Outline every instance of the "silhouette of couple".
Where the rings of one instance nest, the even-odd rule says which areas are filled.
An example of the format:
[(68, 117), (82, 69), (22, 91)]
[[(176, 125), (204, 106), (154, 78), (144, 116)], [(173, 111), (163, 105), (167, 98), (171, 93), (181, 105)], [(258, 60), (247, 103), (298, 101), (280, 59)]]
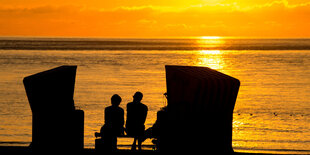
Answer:
[(132, 145), (132, 150), (136, 150), (136, 143), (138, 140), (138, 149), (141, 150), (141, 145), (143, 141), (144, 132), (145, 128), (144, 124), (147, 116), (148, 107), (141, 102), (143, 95), (141, 92), (136, 92), (133, 97), (133, 102), (127, 103), (127, 113), (126, 128), (124, 128), (124, 110), (119, 106), (122, 100), (119, 95), (115, 94), (111, 97), (111, 106), (105, 108), (105, 123), (101, 130), (101, 136), (104, 141), (105, 150), (117, 150), (117, 136), (124, 135), (124, 132), (126, 132), (128, 136), (134, 137), (134, 141)]

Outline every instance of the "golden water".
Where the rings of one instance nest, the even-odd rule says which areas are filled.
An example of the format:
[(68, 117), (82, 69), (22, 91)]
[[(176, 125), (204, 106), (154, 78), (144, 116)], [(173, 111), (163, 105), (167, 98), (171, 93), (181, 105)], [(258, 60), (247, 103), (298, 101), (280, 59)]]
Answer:
[[(199, 50), (187, 51), (153, 50), (149, 51), (141, 50), (114, 51), (100, 50), (94, 51), (70, 50), (58, 51), (48, 50), (43, 51), (21, 50), (0, 50), (0, 145), (27, 145), (31, 140), (32, 115), (22, 82), (24, 77), (45, 70), (62, 65), (78, 65), (74, 100), (76, 107), (85, 111), (85, 147), (94, 147), (94, 132), (98, 131), (104, 122), (103, 113), (105, 107), (110, 105), (110, 97), (114, 94), (118, 94), (124, 99), (120, 106), (126, 109), (126, 104), (132, 100), (132, 95), (138, 90), (144, 93), (143, 103), (147, 105), (149, 109), (146, 126), (150, 128), (156, 119), (156, 112), (167, 103), (162, 95), (166, 90), (164, 65), (178, 65), (207, 66), (239, 79), (241, 84), (234, 112), (233, 133), (233, 146), (236, 151), (257, 152), (300, 153), (309, 153), (310, 147), (310, 51), (304, 50), (287, 51), (253, 50), (248, 51), (218, 50)], [(120, 139), (119, 144), (130, 145), (132, 139)], [(49, 108), (54, 105), (45, 105)]]

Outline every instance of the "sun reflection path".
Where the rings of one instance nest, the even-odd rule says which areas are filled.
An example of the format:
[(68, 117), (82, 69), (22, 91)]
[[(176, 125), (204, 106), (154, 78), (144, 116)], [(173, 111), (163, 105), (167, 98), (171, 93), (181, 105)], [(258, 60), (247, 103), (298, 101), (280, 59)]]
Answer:
[(202, 50), (197, 53), (196, 65), (201, 66), (208, 67), (213, 69), (222, 70), (224, 67), (225, 69), (225, 63), (222, 57), (222, 54), (220, 50)]
[(201, 50), (200, 53), (203, 54), (221, 54), (221, 51), (219, 50)]

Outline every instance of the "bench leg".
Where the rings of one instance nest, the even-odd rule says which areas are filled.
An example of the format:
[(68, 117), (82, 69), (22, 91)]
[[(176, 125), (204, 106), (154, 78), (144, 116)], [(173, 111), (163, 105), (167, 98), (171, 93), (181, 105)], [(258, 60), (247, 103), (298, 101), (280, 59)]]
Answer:
[(136, 150), (136, 144), (138, 140), (138, 150), (142, 150), (142, 145), (143, 139), (138, 137), (135, 137), (134, 140), (134, 142), (133, 142), (131, 150)]

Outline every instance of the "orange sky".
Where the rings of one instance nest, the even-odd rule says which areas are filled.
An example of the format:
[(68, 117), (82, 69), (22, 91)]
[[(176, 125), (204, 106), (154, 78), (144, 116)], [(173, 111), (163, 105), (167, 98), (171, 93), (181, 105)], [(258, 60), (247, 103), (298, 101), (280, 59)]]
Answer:
[(310, 2), (306, 0), (198, 0), (114, 0), (112, 1), (102, 0), (5, 0), (0, 0), (0, 36), (61, 36), (70, 37), (74, 36), (79, 37), (184, 37), (207, 36), (256, 37), (310, 37)]

